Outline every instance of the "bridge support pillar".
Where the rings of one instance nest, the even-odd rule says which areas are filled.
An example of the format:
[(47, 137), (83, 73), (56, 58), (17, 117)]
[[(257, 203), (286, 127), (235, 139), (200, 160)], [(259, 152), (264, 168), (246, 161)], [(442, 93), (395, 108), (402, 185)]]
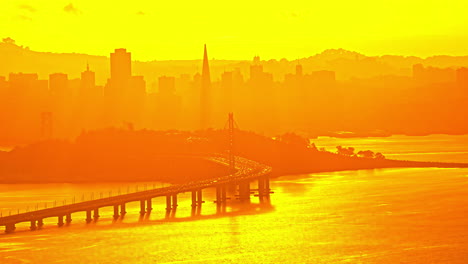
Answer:
[(43, 223), (43, 219), (39, 219), (37, 222), (37, 226), (39, 230), (40, 229), (42, 228), (44, 224)]
[(58, 216), (58, 226), (61, 227), (64, 225), (63, 216)]
[(227, 196), (226, 194), (227, 190), (225, 189), (227, 189), (226, 185), (223, 185), (221, 188), (221, 200), (223, 205), (225, 205), (227, 200)]
[(166, 211), (168, 211), (172, 210), (171, 203), (171, 197), (172, 196), (168, 195), (166, 197)]
[(197, 191), (192, 191), (192, 208), (195, 208), (197, 205)]
[(143, 215), (146, 213), (145, 208), (145, 200), (140, 200), (140, 214)]
[(70, 213), (66, 215), (66, 223), (69, 224), (72, 222), (71, 213)]
[(269, 198), (270, 194), (270, 188), (269, 177), (267, 176), (263, 176), (265, 177), (260, 177), (258, 180), (258, 192), (259, 200), (262, 202), (264, 197)]
[(221, 185), (223, 186), (217, 186), (216, 191), (216, 197), (217, 211), (218, 213), (223, 212), (225, 212), (226, 206), (226, 189), (225, 185)]
[(220, 207), (222, 202), (221, 194), (222, 190), (221, 192), (222, 187), (221, 186), (217, 186), (216, 189), (216, 201), (215, 201), (217, 205), (217, 207)]
[(177, 194), (174, 194), (172, 197), (172, 209), (174, 210), (176, 209), (178, 205), (177, 200)]
[(153, 208), (152, 207), (152, 199), (150, 198), (148, 199), (147, 200), (147, 205), (146, 212), (149, 213), (151, 212)]
[(5, 227), (5, 233), (8, 233), (6, 234), (14, 232), (15, 228), (16, 230), (15, 224), (7, 224)]
[(94, 213), (93, 218), (94, 216), (94, 221), (97, 221), (99, 218), (99, 210), (97, 207), (95, 210), (94, 208)]
[(246, 202), (250, 200), (250, 183), (248, 182), (243, 182), (239, 183), (239, 200), (242, 202)]
[(114, 213), (113, 217), (114, 219), (118, 219), (120, 217), (119, 212), (119, 206), (117, 205), (112, 206), (114, 207)]
[(202, 203), (204, 203), (204, 202), (202, 198), (202, 189), (201, 189), (197, 191), (197, 205), (201, 207)]
[(127, 204), (123, 203), (121, 205), (121, 211), (120, 212), (122, 216), (126, 214), (126, 205)]
[(36, 224), (36, 220), (32, 220), (31, 222), (30, 229), (32, 231), (36, 230), (37, 228)]
[(221, 202), (225, 207), (226, 205), (227, 197), (226, 195), (227, 189), (226, 185), (222, 185), (224, 186), (221, 186)]
[(264, 200), (263, 199), (263, 196), (265, 192), (265, 183), (263, 177), (259, 177), (261, 178), (258, 178), (258, 196), (260, 201)]
[(86, 223), (88, 223), (88, 224), (92, 222), (92, 216), (91, 218), (92, 214), (92, 212), (93, 211), (89, 210), (87, 211), (86, 212)]

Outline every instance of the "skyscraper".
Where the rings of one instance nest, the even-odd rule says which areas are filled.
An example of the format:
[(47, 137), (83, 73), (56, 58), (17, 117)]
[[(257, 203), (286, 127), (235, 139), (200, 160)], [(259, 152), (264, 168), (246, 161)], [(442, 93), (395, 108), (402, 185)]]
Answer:
[(200, 102), (201, 112), (201, 129), (206, 129), (210, 127), (211, 102), (210, 93), (211, 87), (210, 74), (208, 60), (207, 49), (205, 43), (204, 49), (204, 53), (202, 73), (201, 80), (201, 98)]
[(174, 94), (175, 92), (175, 79), (174, 77), (162, 76), (158, 78), (159, 82), (159, 93), (164, 94)]
[(86, 69), (87, 70), (81, 73), (80, 85), (80, 89), (78, 95), (78, 107), (77, 105), (78, 112), (77, 116), (81, 118), (81, 120), (77, 120), (74, 122), (80, 124), (78, 128), (85, 129), (90, 129), (98, 127), (100, 126), (96, 113), (100, 112), (99, 111), (99, 104), (103, 95), (102, 91), (103, 90), (96, 86), (95, 73), (91, 71), (88, 64)]
[(303, 75), (303, 69), (301, 64), (297, 64), (296, 67), (296, 76), (298, 77), (302, 77)]
[(222, 92), (221, 101), (222, 105), (221, 106), (224, 111), (223, 112), (231, 113), (233, 111), (232, 107), (233, 87), (234, 80), (233, 82), (233, 72), (224, 72), (221, 77), (221, 94)]
[(32, 89), (35, 85), (38, 80), (38, 75), (36, 74), (14, 73), (10, 73), (9, 76), (9, 81), (10, 89), (16, 93), (16, 92), (24, 94), (26, 92)]
[(55, 73), (49, 75), (49, 88), (52, 95), (55, 96), (62, 97), (68, 94), (68, 84), (69, 80), (68, 79), (68, 75), (63, 73)]
[(265, 74), (263, 70), (263, 66), (260, 63), (260, 58), (259, 56), (255, 56), (253, 61), (253, 65), (250, 66), (250, 79), (253, 81), (258, 81), (262, 79), (262, 78)]
[(137, 125), (141, 122), (141, 114), (143, 110), (146, 93), (146, 83), (144, 80), (143, 76), (132, 76), (131, 57), (131, 53), (122, 48), (120, 49), (115, 49), (115, 53), (111, 53), (110, 59), (111, 73), (111, 77), (109, 78), (105, 88), (104, 95), (106, 99), (107, 108), (109, 119), (111, 123), (129, 123)]
[(115, 52), (110, 54), (110, 67), (111, 75), (106, 85), (105, 91), (105, 95), (111, 98), (118, 104), (122, 102), (118, 102), (127, 96), (126, 94), (128, 91), (132, 75), (131, 70), (131, 53), (126, 51), (126, 49), (115, 49)]
[(155, 127), (162, 130), (169, 129), (176, 129), (178, 128), (180, 112), (181, 108), (181, 100), (180, 96), (176, 95), (175, 82), (175, 77), (160, 76), (159, 79), (159, 88), (155, 98), (156, 99), (155, 110), (154, 114), (156, 123), (155, 122)]
[(86, 95), (84, 96), (89, 96), (92, 94), (94, 94), (95, 88), (95, 73), (91, 71), (90, 72), (89, 65), (87, 65), (87, 67), (86, 71), (82, 72), (81, 75), (81, 94)]
[(116, 80), (128, 80), (131, 76), (131, 53), (126, 51), (126, 49), (115, 49), (115, 52), (110, 54), (111, 68), (111, 79)]

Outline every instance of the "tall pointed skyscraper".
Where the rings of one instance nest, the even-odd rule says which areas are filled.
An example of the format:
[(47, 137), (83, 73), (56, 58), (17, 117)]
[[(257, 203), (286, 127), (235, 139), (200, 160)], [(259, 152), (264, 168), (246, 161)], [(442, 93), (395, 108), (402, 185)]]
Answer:
[(204, 50), (203, 67), (202, 71), (201, 84), (201, 91), (200, 95), (201, 95), (200, 101), (201, 113), (200, 117), (201, 123), (201, 129), (206, 129), (210, 127), (211, 101), (210, 97), (211, 89), (211, 84), (209, 66), (208, 61), (207, 48), (205, 43)]

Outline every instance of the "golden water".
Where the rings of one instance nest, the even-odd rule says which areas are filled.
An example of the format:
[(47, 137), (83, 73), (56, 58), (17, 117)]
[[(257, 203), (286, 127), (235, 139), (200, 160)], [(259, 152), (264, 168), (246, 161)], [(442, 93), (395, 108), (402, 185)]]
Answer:
[[(18, 225), (18, 231), (10, 235), (0, 235), (0, 263), (380, 263), (468, 263), (468, 169), (445, 169), (425, 168), (421, 169), (385, 169), (284, 176), (273, 180), (270, 185), (275, 192), (271, 198), (271, 205), (260, 205), (254, 196), (250, 205), (232, 204), (225, 214), (216, 214), (213, 190), (205, 190), (202, 216), (191, 217), (190, 206), (190, 193), (179, 195), (179, 206), (175, 218), (165, 219), (165, 198), (156, 198), (153, 202), (153, 211), (148, 219), (138, 219), (139, 206), (136, 202), (127, 208), (128, 214), (122, 221), (112, 222), (112, 207), (102, 211), (100, 220), (96, 223), (86, 225), (84, 212), (73, 214), (73, 223), (68, 227), (56, 228), (57, 219), (46, 219), (44, 230), (29, 232), (27, 223)], [(69, 200), (74, 196), (77, 201), (94, 193), (125, 192), (129, 188), (122, 184), (72, 185), (45, 184), (41, 185), (0, 185), (0, 206), (3, 214), (13, 208), (26, 208), (32, 199), (40, 203)], [(424, 149), (418, 148), (417, 138), (413, 138), (414, 154), (426, 151), (428, 143), (422, 144)], [(454, 152), (462, 152), (468, 145), (454, 144), (459, 146)], [(383, 147), (376, 141), (373, 149)], [(451, 161), (453, 155), (447, 155), (446, 160)], [(435, 152), (441, 152), (436, 143)], [(440, 154), (436, 158), (443, 159), (444, 155)], [(148, 189), (154, 183), (147, 183)], [(463, 160), (468, 161), (468, 154)]]

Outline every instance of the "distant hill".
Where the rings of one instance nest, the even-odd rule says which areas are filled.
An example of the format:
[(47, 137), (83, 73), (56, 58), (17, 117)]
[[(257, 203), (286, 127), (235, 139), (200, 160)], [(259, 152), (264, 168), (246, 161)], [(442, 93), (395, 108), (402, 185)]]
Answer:
[[(276, 80), (282, 80), (285, 74), (294, 72), (295, 66), (299, 63), (303, 65), (304, 73), (319, 70), (331, 70), (336, 72), (337, 79), (362, 78), (384, 75), (411, 75), (412, 65), (419, 63), (429, 66), (444, 67), (458, 67), (463, 66), (468, 67), (468, 56), (436, 56), (424, 58), (388, 55), (380, 56), (368, 56), (355, 52), (339, 49), (330, 49), (309, 57), (291, 61), (285, 59), (262, 61), (265, 71), (273, 73)], [(26, 47), (17, 45), (13, 41), (0, 43), (0, 76), (7, 76), (11, 72), (38, 73), (41, 79), (47, 79), (49, 74), (57, 72), (69, 73), (69, 78), (79, 78), (81, 72), (86, 68), (88, 62), (92, 70), (96, 72), (97, 85), (104, 85), (109, 75), (109, 57), (70, 53), (57, 53), (33, 51)], [(159, 76), (167, 75), (176, 76), (183, 74), (193, 75), (201, 70), (201, 60), (173, 60), (169, 61), (151, 61), (145, 62), (135, 61), (133, 65), (133, 75), (144, 75), (149, 89)], [(250, 61), (218, 60), (211, 60), (210, 63), (213, 81), (219, 80), (222, 71), (229, 71), (238, 68), (246, 78), (249, 72)], [(109, 54), (113, 52), (113, 48), (109, 48)]]
[[(83, 54), (69, 53), (61, 53), (39, 52), (33, 51), (26, 47), (19, 46), (12, 43), (0, 43), (0, 56), (2, 63), (0, 65), (0, 76), (8, 76), (10, 72), (38, 73), (40, 79), (48, 79), (48, 74), (60, 72), (68, 74), (70, 79), (79, 78), (81, 73), (85, 70), (88, 62), (92, 71), (96, 72), (96, 81), (98, 85), (104, 85), (110, 74), (110, 66), (109, 57), (103, 56), (96, 56)], [(201, 67), (201, 60), (189, 60), (185, 61), (159, 61), (145, 62), (133, 61), (133, 75), (144, 75), (148, 85), (157, 80), (158, 76), (167, 75), (177, 76), (181, 74), (196, 74)], [(228, 65), (233, 67), (237, 67), (239, 62), (227, 61), (212, 61), (211, 64), (213, 74), (220, 74), (223, 69)], [(109, 53), (114, 52), (111, 48)], [(246, 61), (244, 64), (249, 65)]]

